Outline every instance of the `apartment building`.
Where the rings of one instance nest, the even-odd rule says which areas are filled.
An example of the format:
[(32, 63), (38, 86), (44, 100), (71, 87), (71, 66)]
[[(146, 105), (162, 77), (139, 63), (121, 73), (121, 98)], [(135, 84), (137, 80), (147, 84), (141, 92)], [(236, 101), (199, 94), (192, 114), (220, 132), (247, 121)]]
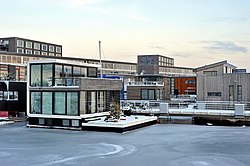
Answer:
[(40, 56), (38, 55), (51, 56), (55, 56), (62, 57), (62, 45), (55, 44), (44, 42), (33, 40), (23, 38), (15, 37), (8, 37), (6, 38), (0, 38), (0, 51), (3, 52), (10, 52), (14, 53), (31, 55), (35, 55)]

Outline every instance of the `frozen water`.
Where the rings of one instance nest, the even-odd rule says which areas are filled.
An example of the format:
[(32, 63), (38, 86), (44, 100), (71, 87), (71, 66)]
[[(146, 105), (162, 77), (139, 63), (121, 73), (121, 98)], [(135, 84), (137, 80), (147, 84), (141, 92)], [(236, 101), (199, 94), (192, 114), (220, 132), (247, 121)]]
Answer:
[(106, 166), (115, 165), (123, 166), (134, 165), (141, 165), (146, 166), (157, 165), (169, 165), (174, 166), (181, 165), (209, 166), (213, 165), (224, 166), (247, 166), (250, 162), (250, 127), (244, 127), (203, 126), (187, 125), (159, 124), (142, 128), (122, 134), (118, 133), (95, 132), (89, 131), (76, 131), (49, 129), (33, 128), (26, 128), (24, 123), (18, 123), (13, 125), (5, 126), (0, 126), (0, 166), (48, 166), (87, 165), (91, 166), (98, 165)]

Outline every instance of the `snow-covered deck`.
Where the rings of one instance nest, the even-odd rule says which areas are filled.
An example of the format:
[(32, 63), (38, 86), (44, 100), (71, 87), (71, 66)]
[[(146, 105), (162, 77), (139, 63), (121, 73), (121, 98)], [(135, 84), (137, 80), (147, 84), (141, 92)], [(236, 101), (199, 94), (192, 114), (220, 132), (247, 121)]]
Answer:
[(126, 116), (126, 120), (120, 120), (117, 122), (109, 122), (105, 121), (105, 117), (102, 117), (98, 120), (92, 121), (90, 121), (86, 123), (82, 123), (82, 129), (85, 130), (91, 130), (104, 131), (123, 132), (131, 130), (142, 127), (153, 124), (157, 122), (157, 117), (155, 116)]

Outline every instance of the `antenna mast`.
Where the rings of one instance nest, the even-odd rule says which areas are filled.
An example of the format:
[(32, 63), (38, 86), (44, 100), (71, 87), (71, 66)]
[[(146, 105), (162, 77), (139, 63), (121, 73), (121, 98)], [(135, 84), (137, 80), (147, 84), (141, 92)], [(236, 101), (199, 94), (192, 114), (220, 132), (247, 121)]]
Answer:
[(99, 41), (99, 51), (100, 65), (100, 78), (102, 78), (103, 77), (102, 72), (102, 65), (101, 52), (101, 41)]

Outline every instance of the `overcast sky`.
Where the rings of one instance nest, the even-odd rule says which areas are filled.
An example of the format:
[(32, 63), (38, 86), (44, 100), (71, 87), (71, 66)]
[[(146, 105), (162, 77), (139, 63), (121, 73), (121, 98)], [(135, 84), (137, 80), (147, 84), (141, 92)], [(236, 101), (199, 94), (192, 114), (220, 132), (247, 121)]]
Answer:
[(0, 14), (1, 18), (0, 31), (0, 37), (6, 37), (15, 36), (59, 44), (63, 45), (63, 56), (67, 56), (98, 59), (98, 41), (101, 40), (103, 52), (103, 59), (132, 62), (136, 62), (137, 55), (142, 54), (159, 54), (175, 58), (175, 66), (195, 67), (224, 60), (227, 60), (240, 68), (247, 68), (250, 72), (250, 0), (6, 0), (0, 2)]

